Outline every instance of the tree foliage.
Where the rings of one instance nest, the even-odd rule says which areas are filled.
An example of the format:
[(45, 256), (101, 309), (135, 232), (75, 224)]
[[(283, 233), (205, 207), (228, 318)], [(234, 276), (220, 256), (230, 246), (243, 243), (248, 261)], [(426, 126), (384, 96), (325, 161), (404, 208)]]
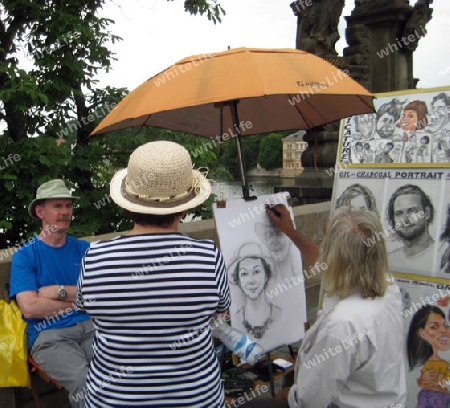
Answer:
[(282, 167), (282, 142), (283, 134), (271, 133), (262, 139), (259, 150), (258, 158), (258, 162), (260, 166), (267, 170), (272, 170), (279, 167)]
[(200, 0), (185, 0), (184, 5), (185, 11), (193, 15), (197, 15), (198, 14), (203, 15), (206, 13), (208, 20), (213, 21), (215, 25), (217, 22), (221, 22), (221, 16), (225, 14), (225, 10), (216, 1)]
[[(219, 152), (220, 162), (224, 167), (232, 176), (235, 180), (240, 177), (240, 162), (238, 156), (236, 142), (236, 138), (221, 145)], [(259, 135), (252, 136), (248, 136), (241, 138), (242, 153), (246, 172), (247, 171), (257, 166), (258, 156), (259, 147), (263, 137)]]
[[(110, 29), (112, 20), (99, 16), (99, 11), (107, 0), (3, 0), (0, 4), (0, 201), (0, 248), (17, 246), (40, 230), (40, 225), (28, 217), (27, 208), (40, 184), (54, 178), (63, 178), (80, 198), (76, 203), (73, 223), (69, 232), (76, 236), (84, 236), (124, 230), (130, 227), (120, 208), (113, 204), (109, 196), (109, 181), (116, 170), (126, 166), (129, 155), (138, 146), (148, 141), (161, 139), (174, 140), (184, 145), (191, 153), (196, 152), (194, 163), (211, 168), (210, 177), (221, 178), (229, 173), (218, 164), (227, 154), (230, 168), (237, 169), (236, 145), (229, 142), (214, 150), (200, 149), (204, 138), (153, 128), (132, 129), (102, 136), (88, 137), (100, 120), (126, 95), (127, 89), (97, 88), (97, 76), (101, 72), (110, 70), (114, 57), (107, 45), (120, 40)], [(185, 0), (184, 9), (191, 14), (205, 15), (214, 23), (220, 22), (225, 12), (217, 1), (201, 0)], [(257, 139), (246, 138), (243, 146), (248, 168), (256, 165)], [(209, 216), (210, 202), (197, 209), (194, 215)]]

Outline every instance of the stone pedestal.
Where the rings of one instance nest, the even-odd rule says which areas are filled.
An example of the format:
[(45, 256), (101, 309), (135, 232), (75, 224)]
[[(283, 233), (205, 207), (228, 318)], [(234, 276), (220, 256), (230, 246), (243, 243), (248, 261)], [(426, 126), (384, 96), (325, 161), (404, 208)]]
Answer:
[(417, 81), (413, 77), (413, 53), (417, 47), (420, 40), (426, 34), (425, 26), (431, 18), (432, 11), (429, 7), (429, 1), (419, 0), (413, 8), (407, 0), (357, 0), (353, 12), (347, 18), (347, 29), (346, 34), (348, 46), (344, 51), (344, 56), (350, 64), (363, 65), (366, 69), (365, 75), (357, 79), (361, 84), (374, 93), (387, 92), (415, 88)]
[(338, 137), (339, 122), (334, 122), (334, 123), (313, 129), (309, 131), (304, 135), (304, 139), (308, 144), (308, 148), (303, 152), (302, 159), (302, 165), (306, 168), (327, 168), (334, 167), (336, 159), (337, 148), (339, 136)]

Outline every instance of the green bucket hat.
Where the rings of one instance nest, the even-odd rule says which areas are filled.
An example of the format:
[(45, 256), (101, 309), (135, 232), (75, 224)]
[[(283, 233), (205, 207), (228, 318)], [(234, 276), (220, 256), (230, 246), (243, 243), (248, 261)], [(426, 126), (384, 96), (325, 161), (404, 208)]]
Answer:
[(38, 188), (36, 193), (36, 197), (31, 203), (28, 208), (28, 212), (30, 216), (34, 219), (39, 219), (35, 212), (35, 207), (40, 203), (45, 200), (50, 199), (78, 199), (81, 197), (72, 196), (69, 189), (65, 186), (64, 180), (60, 179), (55, 179), (47, 182), (43, 184)]

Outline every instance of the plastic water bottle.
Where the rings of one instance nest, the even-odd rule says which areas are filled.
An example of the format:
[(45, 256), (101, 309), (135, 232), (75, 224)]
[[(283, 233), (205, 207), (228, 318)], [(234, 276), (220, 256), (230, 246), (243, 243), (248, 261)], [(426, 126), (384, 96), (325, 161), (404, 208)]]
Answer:
[(215, 319), (212, 323), (212, 332), (213, 336), (219, 339), (225, 346), (242, 360), (252, 365), (254, 365), (257, 361), (264, 354), (264, 350), (260, 345), (245, 334), (229, 325), (224, 319)]

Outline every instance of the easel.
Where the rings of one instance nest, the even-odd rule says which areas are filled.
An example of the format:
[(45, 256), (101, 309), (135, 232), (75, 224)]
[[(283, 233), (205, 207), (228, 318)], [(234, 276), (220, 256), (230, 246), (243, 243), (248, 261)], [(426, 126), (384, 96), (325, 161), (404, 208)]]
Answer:
[[(272, 365), (273, 361), (272, 360), (281, 356), (278, 356), (273, 353), (276, 348), (270, 347), (270, 351), (264, 353), (264, 357), (259, 360), (259, 367), (255, 367), (257, 371), (251, 370), (254, 373), (258, 374), (259, 380), (257, 381), (262, 381), (266, 387), (266, 392), (268, 386), (272, 397), (276, 397), (275, 386), (275, 381), (278, 380), (285, 375), (287, 370), (292, 373), (293, 369), (289, 368), (279, 372)], [(248, 210), (251, 214), (251, 217), (254, 217), (253, 210), (256, 214), (260, 214), (265, 209), (267, 211), (271, 201), (275, 205), (281, 201), (273, 199), (270, 201), (265, 201), (266, 197), (262, 197), (250, 196), (249, 187), (245, 178), (243, 181), (243, 199), (244, 203), (234, 203), (234, 209), (239, 208), (236, 213), (243, 214), (238, 212), (247, 208), (246, 202), (257, 201), (257, 202), (253, 208), (250, 203)], [(229, 206), (228, 200), (221, 198), (223, 199), (216, 199), (215, 205), (216, 205), (215, 209), (221, 211)], [(292, 346), (285, 343), (284, 346), (288, 347), (291, 358), (295, 361), (295, 353)], [(226, 224), (224, 222), (224, 217), (219, 218), (221, 224), (217, 225), (218, 219), (216, 219), (216, 229), (223, 225), (225, 229), (225, 225), (228, 229), (230, 223)], [(292, 200), (286, 196), (287, 201), (282, 200), (287, 206), (292, 207)], [(297, 341), (294, 339), (290, 338), (288, 342)], [(229, 212), (231, 218), (235, 212)], [(262, 369), (260, 373), (258, 373), (258, 368)], [(255, 210), (260, 207), (260, 212)], [(221, 237), (218, 230), (219, 240)], [(242, 216), (244, 222), (247, 220)], [(282, 348), (283, 344), (278, 343)], [(243, 369), (247, 369), (245, 364)], [(230, 264), (226, 266), (230, 268)], [(251, 220), (250, 215), (248, 220)]]

